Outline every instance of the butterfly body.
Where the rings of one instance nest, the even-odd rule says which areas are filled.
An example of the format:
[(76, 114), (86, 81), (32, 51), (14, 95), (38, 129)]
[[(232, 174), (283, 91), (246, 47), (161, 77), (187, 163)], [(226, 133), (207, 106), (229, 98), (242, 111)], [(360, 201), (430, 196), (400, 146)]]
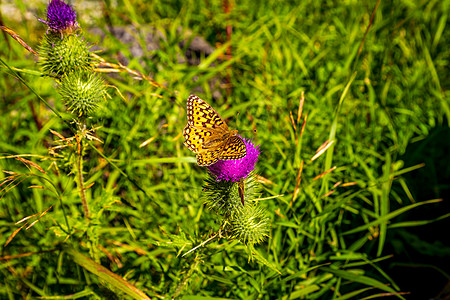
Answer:
[(189, 149), (197, 154), (197, 163), (201, 166), (207, 166), (213, 164), (219, 160), (234, 160), (243, 158), (246, 154), (246, 146), (238, 134), (238, 130), (230, 130), (227, 125), (217, 112), (207, 103), (195, 95), (191, 95), (187, 101), (187, 115), (188, 123), (184, 129), (183, 134), (185, 140), (185, 144)]

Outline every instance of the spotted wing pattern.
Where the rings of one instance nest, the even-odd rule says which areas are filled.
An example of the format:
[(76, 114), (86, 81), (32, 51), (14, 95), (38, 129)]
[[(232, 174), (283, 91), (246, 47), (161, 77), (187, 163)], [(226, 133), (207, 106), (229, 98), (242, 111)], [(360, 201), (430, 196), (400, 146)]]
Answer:
[(187, 101), (187, 115), (188, 123), (184, 129), (183, 134), (185, 140), (185, 144), (189, 149), (197, 154), (197, 163), (201, 166), (208, 166), (220, 160), (235, 160), (245, 157), (246, 153), (246, 148), (241, 138), (236, 135), (238, 131), (230, 131), (224, 121), (216, 111), (207, 103), (195, 95), (191, 95)]
[(225, 146), (220, 154), (219, 159), (224, 160), (235, 160), (240, 159), (246, 156), (246, 147), (244, 143), (240, 137), (233, 135), (229, 137)]
[(185, 138), (185, 142), (184, 144), (192, 151), (196, 153), (202, 150), (202, 147), (204, 143), (210, 139), (212, 135), (212, 131), (207, 131), (189, 126), (189, 124), (184, 128), (183, 135)]
[(198, 128), (206, 128), (219, 129), (223, 131), (229, 131), (228, 127), (224, 121), (216, 111), (207, 103), (195, 95), (191, 95), (187, 101), (187, 113), (188, 125)]
[(218, 161), (221, 150), (221, 146), (217, 148), (208, 150), (208, 151), (197, 153), (197, 164), (200, 166), (208, 166), (213, 164), (217, 162)]

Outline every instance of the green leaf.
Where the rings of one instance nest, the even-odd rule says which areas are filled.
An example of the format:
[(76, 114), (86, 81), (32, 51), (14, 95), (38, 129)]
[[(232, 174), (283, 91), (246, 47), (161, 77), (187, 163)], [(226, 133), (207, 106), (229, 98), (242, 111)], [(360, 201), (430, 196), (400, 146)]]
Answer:
[(92, 273), (98, 277), (101, 281), (103, 280), (107, 288), (116, 293), (122, 292), (134, 299), (150, 299), (145, 293), (138, 289), (132, 284), (125, 280), (121, 277), (114, 273), (72, 248), (67, 247), (64, 251), (72, 257), (73, 261), (88, 271)]

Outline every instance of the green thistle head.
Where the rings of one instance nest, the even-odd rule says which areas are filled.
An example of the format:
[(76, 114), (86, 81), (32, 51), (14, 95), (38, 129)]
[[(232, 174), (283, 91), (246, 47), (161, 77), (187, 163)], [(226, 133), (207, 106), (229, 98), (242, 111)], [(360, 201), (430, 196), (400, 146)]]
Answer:
[(241, 208), (238, 213), (234, 214), (230, 221), (231, 229), (231, 236), (239, 240), (245, 244), (257, 244), (263, 242), (268, 236), (269, 231), (271, 226), (270, 223), (270, 219), (267, 214), (265, 210), (253, 204), (249, 204)]
[(86, 117), (93, 113), (99, 106), (101, 101), (105, 101), (106, 89), (104, 81), (93, 73), (84, 73), (78, 72), (76, 73), (66, 75), (61, 78), (58, 90), (68, 110), (80, 117)]
[(250, 202), (256, 197), (256, 195), (259, 191), (254, 174), (251, 174), (237, 182), (223, 180), (217, 181), (217, 177), (213, 174), (210, 174), (206, 180), (203, 189), (204, 193), (203, 194), (204, 201), (208, 208), (215, 211), (219, 214), (225, 217), (231, 216), (241, 208), (245, 203)]
[(216, 211), (219, 214), (226, 217), (231, 215), (239, 209), (239, 206), (242, 206), (238, 193), (238, 184), (234, 182), (222, 180), (223, 181), (216, 181), (213, 176), (209, 176), (206, 180), (203, 189), (204, 193), (203, 194), (204, 201), (208, 208), (208, 209)]
[(206, 181), (203, 190), (204, 192), (203, 196), (207, 207), (223, 217), (229, 224), (227, 230), (232, 238), (238, 239), (245, 244), (256, 244), (265, 240), (270, 229), (270, 221), (264, 209), (258, 207), (254, 200), (259, 192), (258, 184), (255, 175), (251, 174), (245, 178), (237, 182), (223, 180), (217, 181), (215, 175), (211, 174)]
[(50, 32), (49, 34), (45, 35), (41, 44), (39, 54), (39, 62), (45, 75), (60, 77), (71, 72), (78, 71), (93, 71), (93, 66), (92, 64), (93, 60), (89, 50), (90, 47), (86, 41), (79, 36), (75, 34), (63, 36), (56, 32)]

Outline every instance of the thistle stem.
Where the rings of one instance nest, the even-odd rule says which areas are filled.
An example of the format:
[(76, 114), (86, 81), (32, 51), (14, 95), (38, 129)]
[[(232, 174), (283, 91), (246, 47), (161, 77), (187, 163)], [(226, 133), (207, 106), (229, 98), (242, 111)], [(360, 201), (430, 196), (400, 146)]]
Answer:
[(171, 298), (175, 298), (180, 295), (183, 290), (187, 285), (189, 280), (192, 276), (194, 272), (197, 268), (200, 261), (200, 258), (199, 260), (200, 255), (198, 253), (193, 263), (190, 265), (189, 269), (183, 278), (178, 284), (174, 294)]
[(217, 233), (207, 240), (203, 242), (197, 246), (193, 248), (187, 252), (182, 255), (183, 258), (185, 256), (192, 252), (208, 243), (214, 239), (218, 236), (219, 236), (221, 232), (221, 228), (218, 233)]
[(77, 135), (77, 140), (78, 148), (76, 161), (77, 177), (77, 184), (82, 204), (83, 208), (83, 211), (88, 224), (89, 223), (90, 217), (90, 213), (86, 197), (84, 185), (83, 170), (83, 155), (82, 151), (83, 147), (82, 142), (82, 136)]

